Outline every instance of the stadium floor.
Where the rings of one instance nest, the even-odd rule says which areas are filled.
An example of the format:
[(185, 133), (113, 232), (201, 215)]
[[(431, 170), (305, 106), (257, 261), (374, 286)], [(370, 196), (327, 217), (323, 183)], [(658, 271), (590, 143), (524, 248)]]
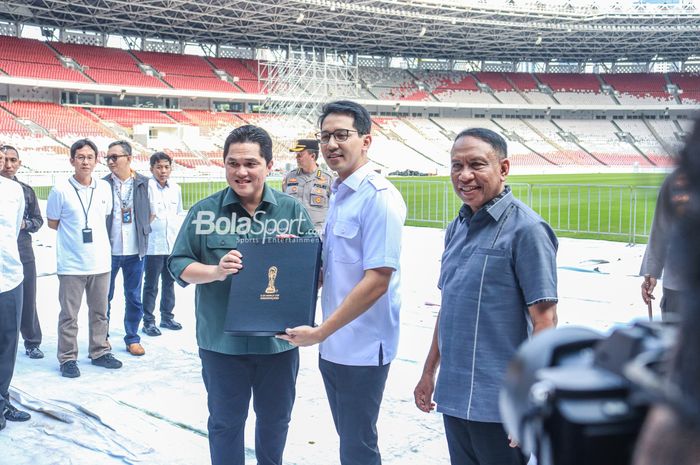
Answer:
[[(11, 390), (16, 405), (30, 410), (33, 416), (28, 423), (9, 423), (0, 436), (1, 462), (15, 465), (96, 464), (203, 465), (209, 463), (206, 435), (207, 408), (196, 344), (193, 305), (194, 286), (176, 289), (176, 319), (184, 324), (182, 332), (165, 331), (159, 338), (142, 337), (147, 355), (134, 358), (125, 352), (122, 341), (123, 296), (117, 295), (113, 306), (111, 336), (115, 355), (125, 363), (121, 370), (108, 370), (92, 366), (87, 358), (87, 308), (80, 311), (79, 355), (80, 379), (61, 378), (56, 358), (57, 288), (52, 230), (43, 227), (35, 239), (38, 269), (38, 306), (44, 337), (42, 346), (47, 358), (32, 361), (20, 351)], [(413, 404), (412, 391), (419, 377), (431, 337), (440, 299), (436, 284), (444, 231), (437, 229), (405, 227), (402, 262), (402, 332), (398, 358), (392, 364), (378, 426), (383, 462), (387, 465), (447, 465), (449, 461), (440, 415), (419, 413)], [(639, 294), (640, 278), (636, 277), (644, 247), (603, 241), (562, 239), (558, 256), (560, 325), (582, 325), (602, 330), (647, 315)], [(286, 465), (336, 465), (338, 445), (317, 364), (317, 348), (302, 348), (296, 400), (285, 455)], [(246, 432), (246, 464), (254, 464), (253, 442), (254, 424), (252, 411)]]

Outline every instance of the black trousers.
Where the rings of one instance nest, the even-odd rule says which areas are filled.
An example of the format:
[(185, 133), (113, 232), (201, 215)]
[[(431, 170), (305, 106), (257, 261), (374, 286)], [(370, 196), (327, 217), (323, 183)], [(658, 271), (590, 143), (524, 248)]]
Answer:
[(4, 411), (5, 405), (9, 396), (9, 387), (13, 374), (15, 365), (19, 335), (19, 329), (23, 296), (23, 286), (21, 284), (14, 289), (0, 293), (0, 415)]
[(501, 423), (475, 422), (443, 414), (443, 419), (450, 457), (451, 465), (525, 465), (527, 461), (519, 448), (510, 448), (508, 437)]
[(154, 324), (155, 320), (154, 312), (156, 299), (158, 292), (158, 281), (161, 280), (160, 317), (161, 322), (174, 319), (173, 311), (175, 304), (174, 280), (167, 267), (167, 261), (168, 255), (146, 255), (144, 258), (144, 279), (142, 299), (143, 307), (143, 322)]
[(23, 301), (20, 330), (24, 343), (25, 348), (28, 349), (35, 347), (39, 347), (42, 341), (42, 333), (37, 313), (36, 300), (36, 262), (33, 260), (23, 264), (24, 282)]
[(376, 426), (390, 365), (370, 366), (350, 366), (338, 364), (319, 358), (319, 365), (333, 418), (340, 442), (340, 465), (382, 465), (381, 456), (378, 446), (378, 434)]
[(299, 348), (275, 354), (255, 355), (231, 355), (200, 349), (199, 353), (202, 363), (202, 374), (206, 389), (209, 413), (208, 426), (210, 453), (212, 465), (245, 465), (244, 432), (251, 395), (256, 416), (255, 441), (255, 452), (258, 465), (281, 465), (295, 394), (295, 385), (299, 367)]
[(664, 287), (662, 291), (662, 298), (660, 302), (660, 307), (662, 314), (662, 321), (678, 322), (681, 317), (684, 302), (683, 291), (669, 289)]

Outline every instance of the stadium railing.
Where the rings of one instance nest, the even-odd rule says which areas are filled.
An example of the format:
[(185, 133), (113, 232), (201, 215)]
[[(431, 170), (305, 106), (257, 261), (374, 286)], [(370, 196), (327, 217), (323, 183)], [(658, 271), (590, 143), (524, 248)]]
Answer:
[[(570, 237), (589, 238), (627, 242), (631, 244), (647, 242), (659, 187), (649, 186), (594, 185), (568, 184), (534, 184), (512, 183), (511, 187), (516, 198), (520, 199), (536, 211), (547, 221), (557, 234)], [(391, 179), (403, 196), (408, 208), (406, 225), (445, 228), (455, 218), (463, 203), (454, 195), (450, 180)]]
[[(578, 184), (543, 184), (509, 183), (515, 197), (527, 204), (544, 218), (558, 235), (569, 237), (608, 240), (633, 244), (647, 242), (656, 204), (659, 186), (641, 186)], [(402, 195), (408, 207), (406, 225), (444, 229), (456, 217), (462, 204), (461, 200), (455, 195), (449, 179), (436, 180), (427, 178), (396, 178), (389, 178)], [(207, 177), (173, 177), (182, 187), (184, 209), (188, 209), (198, 201), (226, 187), (226, 182), (220, 175)], [(46, 199), (50, 190), (47, 186), (55, 183), (55, 175), (44, 175), (44, 177), (32, 179), (21, 178), (34, 186), (39, 198)], [(272, 188), (281, 189), (281, 177), (270, 177), (267, 182)]]

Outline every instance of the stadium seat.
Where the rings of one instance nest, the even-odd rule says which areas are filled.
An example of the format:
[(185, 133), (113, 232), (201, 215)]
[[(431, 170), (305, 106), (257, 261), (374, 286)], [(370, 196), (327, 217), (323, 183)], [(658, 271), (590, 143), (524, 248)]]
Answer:
[(663, 74), (657, 73), (636, 73), (616, 74), (612, 73), (600, 75), (603, 80), (617, 91), (616, 95), (619, 101), (624, 104), (649, 103), (665, 103), (670, 102), (674, 99), (666, 90), (667, 83), (664, 78)]

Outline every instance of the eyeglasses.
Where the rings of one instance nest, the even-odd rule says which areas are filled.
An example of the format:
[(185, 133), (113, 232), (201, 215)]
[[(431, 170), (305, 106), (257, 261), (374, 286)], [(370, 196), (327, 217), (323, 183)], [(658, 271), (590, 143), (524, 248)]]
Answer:
[(124, 157), (128, 157), (129, 155), (124, 154), (122, 155), (111, 155), (106, 157), (106, 160), (109, 162), (116, 162), (118, 158)]
[(90, 157), (80, 156), (79, 156), (74, 158), (76, 161), (81, 163), (85, 161), (87, 161), (91, 162), (96, 160), (96, 157), (88, 156)]
[(328, 144), (332, 135), (336, 142), (343, 142), (347, 140), (351, 132), (360, 133), (356, 130), (346, 129), (338, 129), (332, 132), (323, 131), (315, 134), (316, 139), (322, 144)]

